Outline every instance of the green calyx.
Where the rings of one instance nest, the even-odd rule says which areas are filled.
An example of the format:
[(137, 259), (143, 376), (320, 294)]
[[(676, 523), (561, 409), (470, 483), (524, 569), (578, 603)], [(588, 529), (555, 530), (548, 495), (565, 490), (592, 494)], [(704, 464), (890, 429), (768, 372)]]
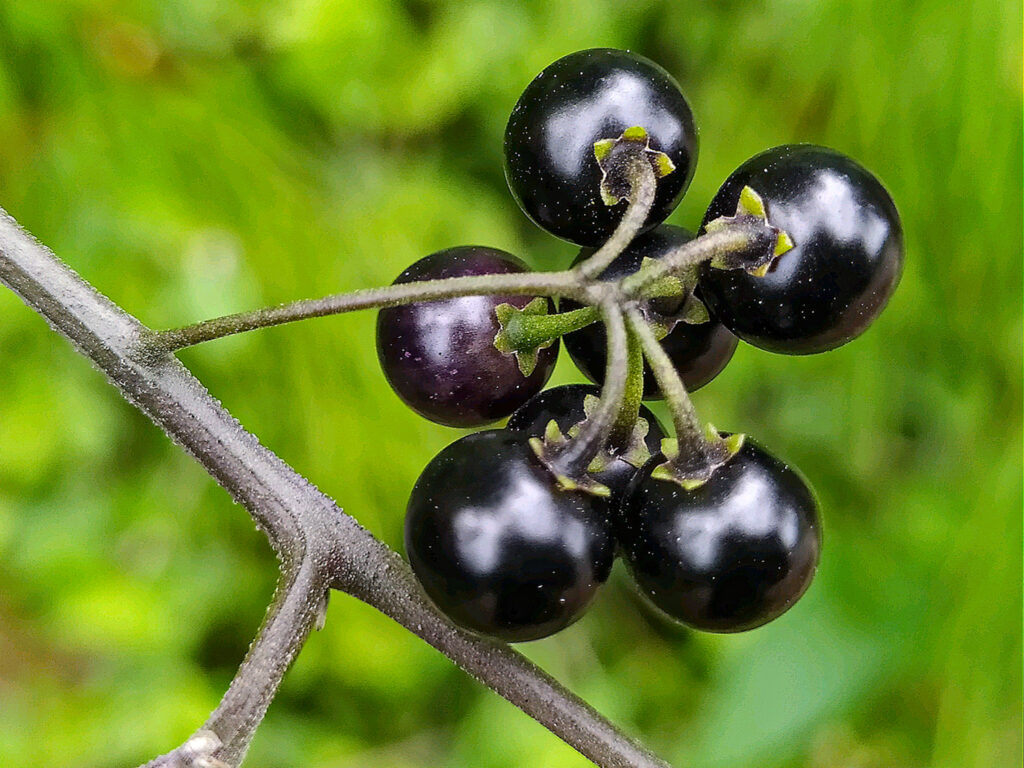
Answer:
[[(669, 298), (683, 297), (691, 294), (699, 279), (698, 267), (691, 266), (670, 274), (663, 275), (645, 285), (639, 297), (646, 299)], [(639, 270), (629, 279), (634, 280), (641, 280), (650, 273), (658, 269), (659, 260), (647, 257), (642, 260)]]
[(766, 246), (757, 248), (755, 252), (732, 252), (715, 257), (710, 262), (711, 267), (724, 270), (743, 269), (751, 275), (757, 277), (764, 277), (776, 259), (796, 246), (788, 233), (770, 223), (766, 206), (762, 197), (749, 186), (744, 186), (740, 193), (735, 215), (719, 217), (705, 225), (705, 232), (712, 233), (739, 223), (754, 223), (766, 228)]
[(559, 466), (558, 458), (561, 451), (570, 440), (562, 433), (553, 419), (547, 426), (544, 438), (533, 437), (529, 439), (529, 445), (538, 459), (551, 473), (558, 487), (564, 491), (577, 491), (604, 498), (609, 497), (611, 493), (608, 487), (600, 483), (591, 476), (590, 469), (579, 476), (573, 477), (565, 473)]
[(662, 441), (661, 450), (667, 460), (652, 471), (651, 477), (663, 481), (674, 482), (689, 492), (706, 484), (717, 469), (727, 463), (742, 448), (745, 438), (744, 434), (734, 434), (722, 437), (712, 425), (708, 424), (699, 443), (684, 452), (676, 438), (667, 438)]
[[(659, 341), (670, 333), (680, 321), (691, 326), (710, 322), (710, 316), (706, 306), (693, 292), (699, 278), (699, 267), (689, 266), (676, 273), (662, 276), (647, 284), (639, 295), (644, 299), (639, 309)], [(658, 260), (645, 257), (637, 274), (641, 276), (657, 267)]]
[(710, 322), (710, 314), (705, 304), (699, 299), (691, 293), (687, 297), (682, 308), (677, 316), (679, 321), (689, 325), (698, 325)]
[[(628, 437), (621, 446), (616, 446), (613, 453), (609, 450), (612, 446), (606, 446), (597, 455), (588, 467), (588, 473), (598, 473), (609, 467), (617, 459), (622, 460), (631, 465), (638, 468), (648, 461), (651, 455), (646, 443), (646, 437), (650, 428), (647, 420), (637, 415), (634, 420)], [(592, 418), (600, 403), (600, 399), (593, 395), (587, 395), (584, 399), (584, 408), (585, 418)], [(569, 431), (570, 437), (574, 437), (580, 433), (585, 421), (572, 426)]]
[(494, 339), (494, 345), (501, 353), (515, 355), (520, 372), (525, 376), (530, 376), (536, 368), (539, 350), (549, 347), (554, 341), (549, 340), (532, 343), (521, 341), (526, 334), (522, 327), (526, 318), (532, 317), (547, 316), (548, 300), (536, 297), (521, 309), (507, 303), (496, 306), (495, 312), (500, 328)]
[(546, 348), (562, 335), (589, 325), (600, 318), (600, 311), (593, 307), (584, 307), (570, 312), (549, 315), (547, 300), (537, 297), (521, 309), (507, 303), (495, 307), (495, 315), (500, 328), (494, 339), (494, 347), (504, 354), (516, 356), (520, 371), (525, 376), (529, 376), (535, 368), (539, 350)]
[(607, 206), (614, 206), (622, 200), (630, 200), (633, 188), (634, 165), (639, 161), (649, 163), (657, 178), (662, 178), (674, 172), (675, 164), (666, 153), (651, 148), (649, 133), (641, 126), (634, 126), (626, 129), (618, 138), (607, 138), (599, 140), (593, 144), (594, 154), (602, 173), (600, 192), (602, 200)]
[(579, 439), (590, 418), (595, 418), (601, 399), (589, 394), (584, 400), (584, 419), (573, 425), (564, 433), (555, 420), (549, 421), (545, 428), (544, 436), (531, 438), (529, 443), (534, 453), (551, 473), (560, 489), (568, 491), (578, 491), (601, 497), (608, 497), (611, 490), (593, 476), (606, 470), (618, 459), (638, 468), (644, 465), (651, 455), (645, 440), (650, 427), (647, 421), (640, 416), (635, 419), (628, 439), (625, 444), (611, 452), (606, 445), (594, 455), (584, 471), (573, 474), (568, 473), (559, 459), (569, 445), (571, 441)]

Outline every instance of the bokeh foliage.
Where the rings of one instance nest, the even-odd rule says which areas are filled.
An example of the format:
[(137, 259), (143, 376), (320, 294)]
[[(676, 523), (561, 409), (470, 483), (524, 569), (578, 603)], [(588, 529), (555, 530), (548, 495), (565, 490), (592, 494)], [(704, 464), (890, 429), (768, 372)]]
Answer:
[[(521, 254), (541, 269), (565, 265), (574, 252), (525, 222), (504, 188), (500, 150), (504, 120), (523, 86), (548, 62), (575, 49), (602, 45), (632, 48), (659, 61), (680, 79), (701, 125), (701, 157), (691, 191), (670, 221), (694, 227), (718, 183), (747, 156), (776, 143), (811, 140), (847, 151), (885, 179), (905, 219), (909, 257), (902, 285), (873, 330), (839, 352), (787, 359), (742, 346), (726, 372), (695, 397), (701, 413), (723, 428), (748, 432), (800, 467), (815, 485), (824, 507), (826, 544), (819, 577), (805, 599), (780, 621), (744, 636), (708, 636), (666, 627), (637, 607), (620, 571), (579, 625), (522, 650), (675, 763), (698, 767), (988, 768), (1019, 763), (1021, 748), (1021, 10), (1016, 1), (846, 0), (693, 3), (554, 0), (459, 2), (352, 0), (8, 0), (0, 5), (0, 203), (87, 278), (146, 323), (161, 327), (269, 303), (388, 282), (414, 259), (449, 245), (480, 242)], [(118, 766), (142, 761), (180, 742), (213, 709), (261, 618), (277, 573), (271, 551), (242, 511), (14, 296), (0, 289), (0, 754), (4, 765)], [(311, 638), (254, 742), (248, 766), (582, 766), (586, 761), (416, 639), (349, 597), (334, 595), (325, 629)], [(372, 313), (319, 320), (215, 342), (182, 357), (244, 424), (391, 545), (400, 547), (404, 501), (422, 465), (457, 434), (422, 421), (398, 403), (375, 364)], [(580, 379), (563, 358), (556, 381)]]

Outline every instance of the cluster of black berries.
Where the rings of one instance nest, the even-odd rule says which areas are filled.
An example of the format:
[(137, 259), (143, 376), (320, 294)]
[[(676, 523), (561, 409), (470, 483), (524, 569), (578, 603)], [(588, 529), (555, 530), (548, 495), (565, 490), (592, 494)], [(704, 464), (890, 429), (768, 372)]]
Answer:
[[(724, 633), (754, 628), (782, 614), (805, 592), (817, 566), (821, 537), (815, 498), (802, 476), (752, 442), (710, 432), (661, 443), (665, 432), (648, 409), (633, 403), (631, 440), (601, 447), (585, 467), (592, 486), (558, 475), (543, 458), (582, 435), (598, 401), (599, 387), (575, 384), (541, 392), (556, 362), (558, 338), (516, 352), (497, 342), (506, 316), (547, 317), (556, 311), (554, 301), (526, 295), (457, 297), (388, 308), (379, 313), (377, 341), (380, 362), (391, 386), (408, 405), (430, 420), (456, 427), (477, 427), (512, 415), (505, 428), (474, 433), (451, 444), (429, 463), (412, 491), (406, 518), (406, 546), (411, 565), (429, 596), (455, 623), (512, 642), (546, 637), (580, 618), (620, 552), (641, 592), (665, 613), (696, 628)], [(744, 218), (772, 225), (769, 258), (752, 261), (727, 253), (675, 276), (677, 289), (626, 298), (657, 326), (661, 345), (686, 388), (697, 389), (719, 374), (741, 340), (778, 353), (803, 354), (832, 350), (859, 335), (878, 315), (898, 282), (903, 258), (902, 230), (894, 203), (878, 179), (850, 158), (820, 146), (790, 145), (770, 149), (746, 161), (726, 180), (708, 207), (699, 235), (710, 236)], [(697, 133), (690, 108), (672, 77), (658, 65), (633, 53), (597, 48), (565, 56), (531, 81), (512, 112), (505, 135), (506, 174), (512, 193), (524, 211), (543, 229), (583, 247), (574, 264), (582, 264), (615, 233), (637, 189), (622, 168), (645, 157), (658, 182), (640, 232), (593, 282), (621, 281), (694, 242), (693, 233), (662, 223), (687, 190), (697, 156)], [(496, 249), (471, 246), (440, 251), (413, 264), (395, 282), (528, 272), (523, 261)], [(609, 354), (604, 323), (575, 328), (563, 338), (571, 356), (588, 379), (602, 384)], [(686, 446), (729, 445), (701, 480), (688, 481), (674, 470), (686, 464)], [(644, 363), (642, 397), (667, 396), (649, 363)], [(559, 311), (579, 313), (586, 305), (563, 297)]]

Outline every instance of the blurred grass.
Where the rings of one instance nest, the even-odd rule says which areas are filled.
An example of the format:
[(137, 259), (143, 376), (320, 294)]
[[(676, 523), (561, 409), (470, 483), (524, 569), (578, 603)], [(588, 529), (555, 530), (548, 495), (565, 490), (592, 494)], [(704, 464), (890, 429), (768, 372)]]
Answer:
[[(697, 3), (558, 0), (460, 3), (323, 0), (206, 3), (199, 0), (14, 0), (0, 5), (0, 204), (128, 311), (157, 327), (283, 300), (385, 283), (418, 257), (449, 245), (478, 242), (520, 253), (541, 269), (565, 265), (574, 251), (526, 223), (507, 193), (501, 171), (501, 136), (508, 111), (529, 79), (554, 58), (576, 49), (604, 45), (633, 48), (659, 61), (679, 78), (701, 123), (701, 158), (691, 191), (671, 221), (694, 227), (718, 183), (746, 157), (772, 144), (803, 140), (829, 144), (856, 157), (886, 181), (905, 218), (909, 258), (901, 288), (871, 332), (836, 353), (785, 359), (742, 346), (728, 369), (695, 399), (705, 418), (758, 437), (812, 478), (825, 509), (826, 550), (814, 588), (786, 617), (749, 635), (717, 637), (668, 629), (644, 617), (618, 574), (583, 622), (524, 651), (675, 763), (696, 768), (917, 768), (985, 768), (1019, 763), (1021, 751), (1021, 9), (1017, 2), (843, 0)], [(114, 766), (140, 762), (180, 742), (215, 705), (262, 616), (276, 574), (272, 554), (245, 514), (9, 292), (0, 290), (0, 750), (4, 765)], [(334, 595), (326, 629), (313, 637), (288, 678), (249, 754), (250, 766), (582, 766), (586, 761), (389, 621), (342, 595)], [(325, 319), (218, 342), (184, 353), (183, 359), (242, 422), (390, 544), (400, 546), (404, 500), (422, 465), (456, 435), (401, 408), (375, 364), (372, 315)], [(563, 359), (556, 381), (579, 379)]]

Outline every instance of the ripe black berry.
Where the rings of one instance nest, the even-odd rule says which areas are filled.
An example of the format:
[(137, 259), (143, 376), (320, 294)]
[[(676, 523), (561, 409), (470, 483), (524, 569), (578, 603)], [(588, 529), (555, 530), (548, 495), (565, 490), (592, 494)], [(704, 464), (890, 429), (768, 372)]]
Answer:
[(526, 641), (546, 637), (579, 619), (600, 585), (607, 579), (614, 556), (614, 543), (606, 502), (583, 493), (558, 490), (550, 473), (537, 461), (524, 436), (504, 430), (492, 430), (469, 435), (448, 446), (429, 463), (417, 481), (409, 501), (405, 526), (405, 542), (410, 563), (428, 595), (452, 620), (464, 627), (509, 641)]
[(712, 312), (739, 337), (766, 350), (792, 354), (816, 353), (836, 348), (862, 333), (882, 310), (900, 278), (904, 254), (901, 222), (892, 199), (877, 178), (853, 160), (834, 150), (812, 145), (788, 145), (767, 150), (744, 163), (724, 182), (705, 215), (704, 223), (735, 212), (741, 189), (747, 184), (761, 195), (771, 223), (787, 232), (796, 246), (779, 257), (764, 277), (755, 277), (741, 270), (705, 269), (701, 282), (702, 292)]
[(583, 245), (600, 246), (617, 225), (627, 204), (606, 205), (599, 196), (602, 173), (594, 154), (595, 141), (618, 138), (628, 128), (639, 126), (646, 130), (651, 148), (667, 154), (676, 170), (658, 181), (656, 200), (647, 221), (648, 228), (662, 222), (678, 203), (690, 183), (697, 156), (697, 134), (692, 113), (675, 80), (657, 64), (637, 54), (613, 49), (592, 49), (573, 53), (549, 65), (528, 85), (512, 111), (505, 133), (504, 147), (506, 176), (512, 193), (526, 214), (537, 224), (558, 237)]
[[(505, 417), (539, 391), (550, 376), (557, 358), (558, 343), (540, 351), (535, 370), (524, 377), (514, 356), (501, 354), (494, 346), (494, 338), (500, 328), (493, 309), (504, 302), (522, 308), (532, 299), (526, 296), (476, 296), (406, 305), (380, 310), (377, 325), (377, 350), (381, 366), (390, 385), (403, 401), (422, 416), (445, 425), (459, 427), (481, 426)], [(463, 276), (528, 271), (528, 267), (516, 257), (496, 249), (466, 245), (437, 252), (414, 263), (397, 278), (395, 283)]]
[[(694, 325), (679, 322), (661, 342), (688, 389), (694, 391), (705, 385), (721, 372), (732, 357), (738, 343), (737, 337), (712, 317), (709, 322)], [(692, 239), (694, 235), (681, 227), (662, 225), (637, 238), (601, 275), (601, 279), (614, 280), (636, 272), (640, 267), (644, 258), (658, 259)], [(562, 337), (565, 347), (581, 372), (593, 382), (603, 383), (607, 356), (604, 324), (596, 323)], [(644, 398), (661, 398), (661, 393), (652, 371), (645, 361), (644, 370)], [(669, 305), (663, 300), (654, 300), (652, 308), (665, 314), (672, 314), (680, 309), (678, 305)], [(559, 305), (562, 311), (577, 309), (581, 305), (564, 298)], [(594, 249), (583, 248), (573, 263), (577, 264), (594, 253)]]
[(673, 482), (651, 478), (651, 471), (664, 460), (656, 455), (634, 478), (616, 517), (616, 532), (630, 570), (642, 593), (667, 614), (695, 628), (716, 632), (736, 632), (755, 628), (781, 615), (805, 592), (815, 572), (821, 543), (817, 504), (809, 487), (799, 475), (748, 439), (740, 450), (702, 486), (689, 492)]
[[(574, 384), (556, 387), (543, 391), (518, 409), (509, 419), (506, 429), (523, 433), (528, 437), (543, 437), (550, 421), (554, 420), (564, 434), (568, 434), (570, 429), (585, 419), (584, 401), (587, 396), (600, 397), (600, 387), (582, 384)], [(611, 490), (610, 504), (617, 505), (627, 485), (637, 471), (636, 467), (621, 458), (616, 458), (608, 467), (594, 475), (594, 479)], [(666, 436), (664, 430), (653, 413), (641, 405), (639, 415), (647, 421), (648, 431), (644, 441), (652, 455), (659, 451), (662, 438)]]

